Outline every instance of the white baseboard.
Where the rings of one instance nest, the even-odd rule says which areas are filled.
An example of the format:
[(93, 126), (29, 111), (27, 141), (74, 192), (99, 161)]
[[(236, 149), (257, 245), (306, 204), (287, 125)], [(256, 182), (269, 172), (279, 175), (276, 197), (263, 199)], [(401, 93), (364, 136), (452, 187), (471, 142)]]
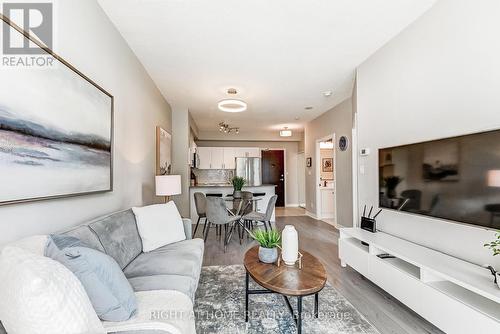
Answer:
[(314, 219), (318, 219), (317, 218), (316, 214), (313, 213), (306, 210), (306, 215)]
[(290, 204), (288, 203), (284, 206), (287, 207), (299, 207), (299, 204), (295, 203)]

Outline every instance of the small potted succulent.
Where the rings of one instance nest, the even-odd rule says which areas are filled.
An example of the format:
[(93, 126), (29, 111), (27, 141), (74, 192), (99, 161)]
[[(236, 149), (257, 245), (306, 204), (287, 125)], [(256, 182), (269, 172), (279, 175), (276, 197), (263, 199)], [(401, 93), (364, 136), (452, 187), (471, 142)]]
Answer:
[(241, 191), (246, 182), (246, 180), (242, 177), (236, 176), (231, 179), (231, 183), (232, 183), (234, 189), (233, 193), (233, 197), (236, 198), (241, 198)]
[(281, 243), (281, 236), (279, 232), (274, 229), (269, 231), (265, 231), (258, 229), (250, 232), (250, 236), (258, 242), (260, 246), (258, 254), (259, 256), (259, 260), (264, 263), (275, 263), (278, 258), (278, 252), (277, 248)]
[[(484, 247), (486, 247), (493, 251), (493, 256), (500, 255), (500, 231), (497, 231), (496, 236), (495, 234), (496, 239), (490, 242), (484, 244)], [(498, 286), (500, 289), (500, 271), (496, 271), (492, 266), (487, 266), (487, 270), (488, 268), (495, 277), (495, 282)]]

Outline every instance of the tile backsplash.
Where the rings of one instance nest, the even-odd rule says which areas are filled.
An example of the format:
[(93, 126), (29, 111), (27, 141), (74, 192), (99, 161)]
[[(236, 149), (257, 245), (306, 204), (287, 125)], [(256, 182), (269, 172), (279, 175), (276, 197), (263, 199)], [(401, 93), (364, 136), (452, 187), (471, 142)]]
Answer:
[(197, 184), (228, 184), (234, 175), (234, 170), (222, 169), (193, 169), (193, 173), (195, 174), (196, 178)]

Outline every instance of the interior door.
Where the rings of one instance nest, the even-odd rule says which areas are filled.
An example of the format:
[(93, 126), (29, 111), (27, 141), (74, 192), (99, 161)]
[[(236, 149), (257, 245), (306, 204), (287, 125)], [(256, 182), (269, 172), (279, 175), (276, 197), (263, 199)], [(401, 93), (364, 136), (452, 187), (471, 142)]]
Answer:
[(276, 206), (281, 207), (285, 207), (285, 181), (284, 158), (284, 150), (268, 150), (266, 151), (262, 151), (262, 184), (272, 184), (276, 186), (275, 191), (278, 196)]

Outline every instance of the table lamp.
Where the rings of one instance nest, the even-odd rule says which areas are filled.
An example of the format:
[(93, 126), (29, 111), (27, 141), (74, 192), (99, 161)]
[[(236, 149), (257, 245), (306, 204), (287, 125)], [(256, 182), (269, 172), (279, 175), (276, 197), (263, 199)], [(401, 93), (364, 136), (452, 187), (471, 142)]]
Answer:
[(165, 196), (165, 204), (170, 200), (170, 196), (177, 195), (181, 194), (181, 175), (161, 175), (155, 177), (156, 193), (157, 196)]

